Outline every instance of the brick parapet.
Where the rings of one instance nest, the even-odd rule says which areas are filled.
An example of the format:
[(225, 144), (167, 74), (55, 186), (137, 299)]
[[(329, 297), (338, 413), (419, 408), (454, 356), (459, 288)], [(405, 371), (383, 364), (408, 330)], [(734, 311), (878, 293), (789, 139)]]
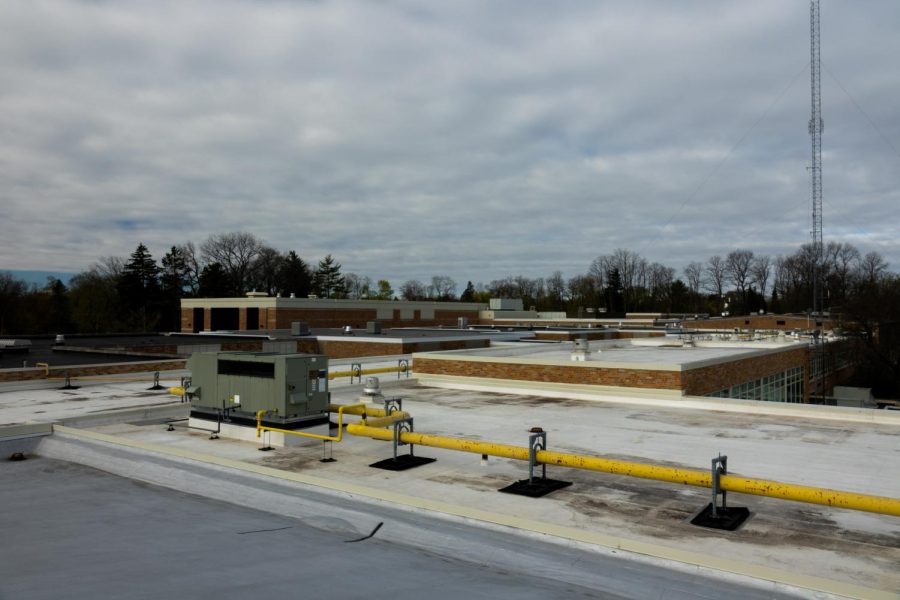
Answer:
[(418, 356), (414, 357), (414, 371), (419, 374), (451, 375), (484, 378), (561, 383), (654, 389), (681, 390), (681, 372), (675, 370), (627, 369), (588, 366), (584, 365), (574, 366), (559, 364), (525, 364), (505, 362), (472, 361), (447, 359), (439, 359)]
[[(51, 367), (49, 371), (49, 378), (61, 379), (67, 374), (71, 377), (76, 377), (144, 372), (168, 371), (184, 369), (186, 365), (186, 360), (168, 360), (164, 361), (145, 361), (134, 363), (122, 363), (81, 366), (73, 366)], [(47, 379), (44, 368), (28, 368), (26, 369), (9, 369), (0, 371), (0, 381), (26, 381)]]

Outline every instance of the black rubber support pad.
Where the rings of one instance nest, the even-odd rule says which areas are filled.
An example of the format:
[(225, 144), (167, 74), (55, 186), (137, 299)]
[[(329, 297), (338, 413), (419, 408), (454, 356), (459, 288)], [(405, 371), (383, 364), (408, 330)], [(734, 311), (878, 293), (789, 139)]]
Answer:
[(546, 478), (535, 478), (531, 483), (528, 479), (520, 480), (499, 490), (500, 492), (525, 496), (535, 498), (541, 497), (563, 488), (570, 486), (572, 482), (557, 480)]
[(402, 455), (395, 459), (391, 458), (376, 462), (369, 465), (370, 467), (393, 471), (401, 471), (413, 468), (437, 461), (437, 459), (418, 456)]
[(712, 517), (712, 504), (710, 503), (691, 520), (691, 524), (703, 527), (730, 531), (734, 531), (740, 527), (749, 517), (751, 513), (747, 507), (736, 507), (718, 508), (716, 517)]

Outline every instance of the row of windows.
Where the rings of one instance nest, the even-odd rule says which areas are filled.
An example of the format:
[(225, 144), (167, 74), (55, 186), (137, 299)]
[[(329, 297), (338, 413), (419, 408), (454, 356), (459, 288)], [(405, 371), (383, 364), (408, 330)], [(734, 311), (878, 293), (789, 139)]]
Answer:
[(775, 402), (802, 403), (804, 398), (804, 380), (802, 367), (795, 367), (782, 372), (733, 386), (705, 395), (709, 397), (735, 398)]

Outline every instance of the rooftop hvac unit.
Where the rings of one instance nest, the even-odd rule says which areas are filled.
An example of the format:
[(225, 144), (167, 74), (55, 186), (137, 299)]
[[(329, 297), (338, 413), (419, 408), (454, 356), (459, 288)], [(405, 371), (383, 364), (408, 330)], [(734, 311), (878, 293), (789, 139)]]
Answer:
[(297, 321), (291, 323), (291, 336), (304, 336), (310, 334), (310, 330), (308, 322), (302, 321)]
[(303, 426), (309, 422), (326, 418), (330, 399), (328, 388), (328, 359), (325, 355), (254, 352), (222, 352), (218, 353), (195, 353), (188, 361), (187, 367), (191, 372), (191, 386), (186, 390), (191, 399), (191, 417), (215, 420), (220, 418), (240, 424), (255, 425), (257, 411), (268, 411), (262, 420), (267, 424), (287, 428)]
[(489, 301), (490, 310), (498, 311), (499, 310), (504, 310), (523, 311), (523, 301), (519, 298), (515, 299), (503, 298), (491, 298)]
[(367, 333), (372, 334), (382, 334), (382, 323), (379, 321), (368, 321), (367, 324)]

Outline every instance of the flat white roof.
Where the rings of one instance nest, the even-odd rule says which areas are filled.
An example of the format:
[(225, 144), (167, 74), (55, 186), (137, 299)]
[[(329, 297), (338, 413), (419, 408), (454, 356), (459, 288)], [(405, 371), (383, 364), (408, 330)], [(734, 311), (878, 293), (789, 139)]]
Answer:
[[(409, 507), (420, 514), (451, 514), (495, 532), (520, 526), (547, 539), (559, 536), (563, 544), (605, 544), (621, 555), (638, 546), (651, 556), (706, 556), (713, 569), (739, 568), (764, 578), (777, 570), (801, 578), (829, 578), (844, 585), (883, 590), (900, 590), (900, 522), (899, 518), (729, 493), (729, 505), (750, 507), (753, 517), (737, 532), (708, 531), (686, 523), (709, 499), (709, 490), (605, 474), (548, 467), (548, 476), (573, 482), (572, 486), (539, 500), (501, 494), (496, 490), (528, 475), (527, 463), (494, 458), (481, 465), (478, 455), (419, 447), (415, 454), (437, 458), (438, 462), (405, 472), (385, 472), (368, 465), (391, 454), (391, 444), (348, 435), (332, 448), (336, 463), (320, 463), (322, 444), (260, 452), (256, 443), (224, 439), (210, 441), (206, 433), (179, 429), (170, 433), (152, 411), (142, 416), (135, 411), (155, 404), (166, 410), (188, 410), (175, 399), (146, 391), (147, 382), (121, 382), (85, 384), (78, 390), (29, 390), (23, 385), (0, 385), (0, 412), (13, 411), (23, 420), (67, 416), (90, 419), (75, 425), (126, 440), (132, 450), (156, 458), (122, 466), (128, 476), (154, 482), (152, 468), (161, 455), (153, 449), (139, 450), (144, 443), (166, 448), (187, 467), (159, 469), (163, 485), (192, 486), (196, 476), (192, 453), (242, 462), (248, 470), (271, 466), (312, 490), (361, 486), (370, 491), (351, 494), (355, 498), (372, 497), (372, 520), (385, 520), (384, 534), (396, 532), (396, 520), (383, 516), (383, 507)], [(404, 397), (403, 408), (415, 417), (415, 431), (526, 446), (530, 427), (539, 426), (548, 432), (548, 449), (699, 469), (709, 468), (710, 459), (720, 453), (728, 456), (731, 474), (900, 498), (900, 479), (892, 476), (900, 462), (900, 424), (893, 413), (871, 410), (871, 421), (835, 420), (842, 414), (857, 417), (861, 410), (792, 405), (793, 416), (767, 414), (768, 404), (740, 413), (680, 408), (677, 402), (639, 403), (613, 396), (607, 401), (544, 397), (538, 389), (506, 394), (415, 386), (388, 387), (391, 377), (384, 377), (385, 393)], [(125, 447), (104, 443), (94, 447), (61, 435), (57, 453), (67, 460), (81, 460), (71, 450), (90, 450), (104, 470), (112, 470)], [(233, 470), (217, 467), (217, 485), (186, 487), (185, 491), (202, 494), (204, 489), (229, 493)], [(334, 402), (356, 403), (362, 386), (334, 388)], [(491, 522), (487, 514), (505, 515), (521, 525)], [(491, 554), (476, 554), (467, 559), (491, 564)], [(108, 410), (132, 409), (117, 417)], [(409, 540), (428, 541), (418, 533)], [(269, 486), (255, 486), (255, 495)], [(302, 489), (291, 497), (305, 498)]]
[(682, 346), (680, 341), (660, 338), (629, 340), (590, 341), (588, 362), (580, 363), (571, 360), (574, 342), (531, 344), (524, 343), (511, 345), (494, 344), (489, 348), (442, 351), (418, 356), (448, 360), (458, 359), (478, 361), (493, 361), (499, 359), (503, 362), (539, 364), (563, 364), (588, 367), (649, 368), (664, 370), (685, 370), (768, 353), (784, 351), (802, 347), (802, 343), (761, 341), (733, 342), (701, 341), (689, 346)]

